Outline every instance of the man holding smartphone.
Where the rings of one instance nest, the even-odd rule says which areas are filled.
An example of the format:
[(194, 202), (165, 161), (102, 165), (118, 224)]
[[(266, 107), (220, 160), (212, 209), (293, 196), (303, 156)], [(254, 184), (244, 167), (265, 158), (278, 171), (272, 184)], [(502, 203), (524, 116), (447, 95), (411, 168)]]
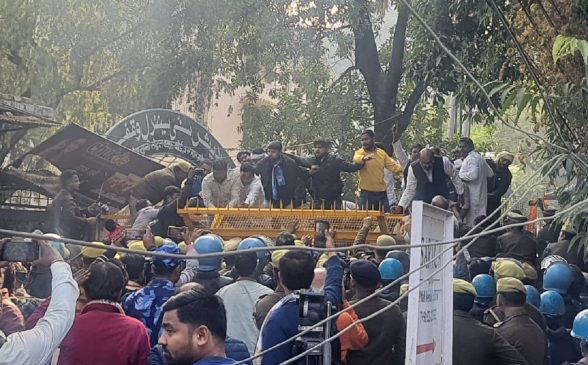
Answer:
[[(70, 266), (64, 262), (60, 254), (46, 242), (40, 241), (41, 257), (32, 264), (39, 267), (50, 267), (52, 275), (52, 299), (46, 313), (32, 329), (12, 334), (5, 338), (0, 335), (0, 364), (22, 365), (29, 364), (45, 364), (51, 361), (53, 354), (73, 324), (75, 313), (75, 306), (79, 293), (78, 285), (73, 278)], [(8, 239), (0, 240), (0, 253), (3, 246)], [(0, 267), (5, 266), (7, 262), (0, 262)]]

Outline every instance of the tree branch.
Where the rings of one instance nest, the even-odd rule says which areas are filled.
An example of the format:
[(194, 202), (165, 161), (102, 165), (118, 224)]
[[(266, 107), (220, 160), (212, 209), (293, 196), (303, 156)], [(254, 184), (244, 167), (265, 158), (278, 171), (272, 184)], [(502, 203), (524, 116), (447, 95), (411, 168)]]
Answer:
[(386, 89), (391, 91), (390, 103), (395, 104), (403, 71), (403, 61), (405, 50), (406, 36), (406, 32), (410, 13), (404, 4), (399, 4), (399, 12), (394, 34), (392, 48), (392, 52), (387, 74), (387, 82)]
[(372, 98), (377, 91), (381, 70), (378, 53), (369, 12), (368, 6), (365, 0), (355, 0), (355, 10), (358, 14), (356, 22), (352, 24), (352, 30), (354, 34), (355, 46), (354, 55), (355, 53), (355, 64), (365, 78), (368, 89)]
[[(13, 149), (20, 140), (27, 134), (28, 130), (29, 129), (23, 129), (11, 133), (10, 137), (6, 144), (2, 143), (4, 145), (3, 146), (0, 150), (0, 165), (1, 167), (6, 157)], [(7, 133), (6, 136), (7, 138)]]
[(423, 81), (422, 81), (417, 84), (408, 98), (406, 103), (404, 109), (402, 116), (398, 119), (398, 133), (394, 136), (396, 140), (393, 142), (396, 142), (402, 135), (409, 125), (412, 117), (420, 99), (425, 90), (425, 85)]

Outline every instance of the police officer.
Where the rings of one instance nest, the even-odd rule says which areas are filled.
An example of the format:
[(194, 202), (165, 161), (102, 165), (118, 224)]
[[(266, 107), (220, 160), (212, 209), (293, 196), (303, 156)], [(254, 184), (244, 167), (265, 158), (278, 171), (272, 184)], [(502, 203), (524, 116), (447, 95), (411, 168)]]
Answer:
[(565, 299), (566, 309), (564, 320), (564, 326), (569, 329), (573, 324), (573, 319), (575, 316), (581, 309), (580, 305), (575, 305), (570, 299), (567, 294), (568, 290), (571, 286), (574, 280), (574, 273), (568, 264), (563, 262), (555, 262), (546, 269), (543, 278), (543, 288), (546, 290), (551, 290), (557, 292)]
[(571, 365), (588, 365), (588, 309), (582, 311), (578, 313), (574, 320), (571, 335), (579, 341), (582, 354), (582, 358), (578, 362), (574, 364), (568, 364)]
[(523, 284), (520, 280), (512, 278), (503, 278), (498, 280), (497, 285), (497, 307), (504, 315), (503, 320), (494, 324), (496, 331), (506, 339), (526, 359), (529, 364), (543, 364), (546, 357), (546, 346), (540, 346), (539, 344), (546, 344), (546, 338), (541, 328), (530, 318), (528, 313), (525, 309), (526, 297), (526, 290)]
[(472, 284), (476, 290), (477, 295), (476, 295), (472, 309), (470, 311), (470, 315), (475, 319), (483, 323), (484, 312), (490, 308), (495, 304), (496, 287), (494, 278), (487, 274), (479, 274), (472, 279)]
[(548, 327), (547, 332), (549, 347), (549, 352), (552, 365), (560, 365), (567, 361), (574, 361), (580, 358), (578, 347), (573, 339), (563, 325), (562, 320), (565, 310), (564, 300), (559, 293), (552, 291), (547, 291), (541, 294), (541, 300), (540, 309), (542, 313), (546, 318)]
[(493, 329), (483, 325), (470, 316), (468, 312), (471, 310), (474, 300), (477, 295), (475, 288), (471, 283), (461, 279), (454, 279), (453, 284), (453, 303), (454, 307), (453, 316), (453, 365), (489, 364), (495, 364), (494, 360), (498, 360), (502, 364), (525, 364), (527, 363), (521, 354), (500, 335)]
[(527, 292), (527, 296), (526, 303), (535, 307), (535, 308), (539, 308), (541, 303), (541, 300), (540, 295), (537, 289), (533, 286), (529, 285), (525, 285), (525, 288)]
[[(498, 237), (497, 246), (497, 257), (506, 257), (513, 258), (527, 262), (536, 267), (537, 255), (537, 245), (535, 240), (525, 232), (523, 226), (513, 227), (506, 233)], [(521, 223), (526, 222), (527, 218), (520, 214), (509, 212), (505, 224)]]
[[(231, 278), (220, 275), (219, 271), (221, 267), (222, 258), (220, 257), (199, 259), (196, 274), (193, 281), (200, 284), (213, 293), (216, 293), (220, 288), (234, 282)], [(197, 238), (194, 244), (194, 248), (197, 254), (214, 253), (221, 253), (224, 249), (224, 245), (223, 241), (219, 236), (212, 234), (207, 234)]]
[[(381, 278), (380, 283), (381, 281), (382, 286), (386, 286), (395, 281), (404, 274), (404, 270), (402, 264), (399, 260), (392, 258), (386, 258), (380, 263), (379, 268)], [(387, 289), (380, 293), (380, 297), (390, 301), (396, 300), (399, 296), (400, 289), (401, 283), (399, 282)]]

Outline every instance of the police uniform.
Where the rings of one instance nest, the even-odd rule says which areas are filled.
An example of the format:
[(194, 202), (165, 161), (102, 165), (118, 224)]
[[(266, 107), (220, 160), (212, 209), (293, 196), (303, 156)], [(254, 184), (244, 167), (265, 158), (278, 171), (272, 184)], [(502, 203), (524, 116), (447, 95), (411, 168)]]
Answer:
[[(503, 337), (526, 359), (529, 364), (547, 364), (547, 343), (545, 333), (529, 315), (524, 306), (513, 310), (513, 314), (494, 324), (496, 331)], [(517, 292), (526, 295), (526, 290), (520, 280), (512, 278), (504, 278), (498, 280), (497, 287), (497, 293)], [(539, 345), (544, 343), (544, 347)], [(492, 309), (488, 310), (492, 313)]]
[[(516, 228), (498, 237), (497, 244), (497, 256), (513, 258), (528, 262), (535, 266), (537, 259), (537, 243), (533, 238), (522, 230)], [(527, 220), (524, 216), (513, 213), (509, 213), (508, 219), (509, 223), (521, 223)]]
[[(453, 310), (453, 365), (492, 364), (528, 364), (520, 353), (492, 328), (482, 324), (470, 316), (467, 312), (460, 310)], [(453, 293), (459, 293), (470, 294), (475, 297), (476, 293), (475, 289), (472, 284), (463, 280), (455, 279), (453, 287)]]

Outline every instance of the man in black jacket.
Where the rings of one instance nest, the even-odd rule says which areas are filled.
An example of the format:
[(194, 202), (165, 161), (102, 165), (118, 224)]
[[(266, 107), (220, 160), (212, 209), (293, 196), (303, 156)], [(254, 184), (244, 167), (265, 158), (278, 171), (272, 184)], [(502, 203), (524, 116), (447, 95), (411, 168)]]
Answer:
[(286, 208), (290, 207), (299, 208), (301, 204), (300, 200), (296, 198), (296, 191), (299, 179), (306, 179), (307, 175), (306, 171), (298, 167), (296, 163), (289, 157), (282, 154), (282, 146), (281, 142), (277, 141), (269, 144), (266, 150), (267, 156), (258, 162), (255, 167), (256, 173), (260, 175), (265, 194), (266, 201), (273, 207), (278, 208), (282, 207)]
[(508, 152), (504, 151), (497, 154), (497, 161), (494, 170), (494, 175), (492, 185), (492, 189), (488, 188), (487, 209), (487, 215), (491, 217), (491, 223), (500, 216), (500, 212), (492, 214), (501, 204), (501, 198), (505, 195), (509, 188), (512, 180), (512, 174), (509, 169), (509, 167), (512, 163), (514, 159), (514, 155)]
[(310, 169), (310, 190), (313, 200), (312, 208), (317, 209), (341, 209), (342, 202), (341, 198), (343, 191), (343, 183), (341, 179), (341, 172), (355, 172), (361, 169), (364, 165), (351, 163), (344, 160), (337, 155), (329, 154), (330, 145), (330, 141), (321, 139), (314, 142), (314, 157), (301, 158), (297, 156), (289, 156), (300, 166)]
[(92, 227), (96, 222), (96, 217), (84, 217), (84, 213), (88, 210), (81, 210), (74, 199), (73, 194), (79, 190), (80, 182), (78, 174), (75, 170), (64, 170), (60, 176), (62, 188), (54, 198), (49, 209), (49, 231), (62, 235), (64, 237), (72, 239), (80, 239), (89, 238), (91, 235), (90, 231)]

